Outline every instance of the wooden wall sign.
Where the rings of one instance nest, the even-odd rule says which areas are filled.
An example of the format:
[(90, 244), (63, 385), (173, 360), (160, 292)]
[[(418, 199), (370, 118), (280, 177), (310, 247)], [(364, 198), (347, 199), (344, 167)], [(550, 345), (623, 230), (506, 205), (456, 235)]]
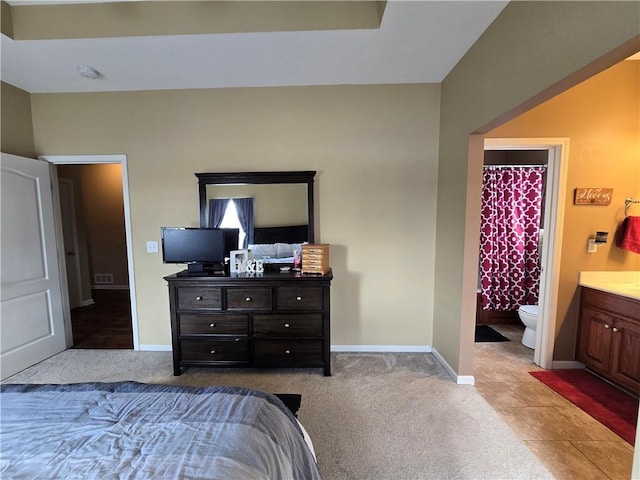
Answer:
[(575, 188), (574, 203), (576, 205), (596, 205), (601, 206), (610, 204), (612, 199), (613, 188), (602, 188)]

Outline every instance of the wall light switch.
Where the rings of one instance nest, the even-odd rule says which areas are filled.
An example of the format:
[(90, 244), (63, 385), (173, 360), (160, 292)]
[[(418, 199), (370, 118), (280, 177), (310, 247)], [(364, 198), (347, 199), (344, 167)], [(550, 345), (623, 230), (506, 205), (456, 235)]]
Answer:
[(588, 247), (587, 252), (590, 253), (596, 253), (597, 251), (597, 244), (595, 240), (596, 239), (588, 239)]
[(158, 243), (157, 241), (147, 241), (146, 244), (146, 249), (147, 253), (158, 253), (159, 250)]

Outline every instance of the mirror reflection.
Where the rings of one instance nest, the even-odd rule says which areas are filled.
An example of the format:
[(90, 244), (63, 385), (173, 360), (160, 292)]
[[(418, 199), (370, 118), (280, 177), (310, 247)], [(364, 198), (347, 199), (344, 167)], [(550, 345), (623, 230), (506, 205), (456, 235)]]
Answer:
[(301, 243), (309, 241), (308, 234), (308, 225), (307, 184), (215, 184), (206, 186), (206, 209), (207, 227), (240, 228), (239, 248), (246, 248), (250, 245), (270, 243)]
[(313, 187), (316, 171), (282, 171), (274, 172), (196, 173), (199, 185), (200, 221), (202, 227), (226, 228), (228, 232), (241, 231), (237, 249), (250, 249), (254, 259), (264, 259), (266, 263), (294, 263), (295, 254), (300, 252), (302, 243), (314, 243), (314, 226)]

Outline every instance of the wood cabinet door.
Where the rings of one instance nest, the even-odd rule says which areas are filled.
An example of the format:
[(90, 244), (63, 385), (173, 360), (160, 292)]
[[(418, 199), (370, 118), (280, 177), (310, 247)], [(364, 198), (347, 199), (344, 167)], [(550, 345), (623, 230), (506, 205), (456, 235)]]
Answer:
[(583, 307), (581, 312), (579, 342), (578, 347), (578, 359), (588, 367), (605, 373), (609, 370), (610, 360), (610, 348), (613, 322), (613, 318), (603, 313), (591, 309), (587, 307)]
[(620, 319), (616, 319), (612, 329), (612, 352), (611, 375), (616, 381), (625, 386), (636, 394), (640, 394), (640, 325)]

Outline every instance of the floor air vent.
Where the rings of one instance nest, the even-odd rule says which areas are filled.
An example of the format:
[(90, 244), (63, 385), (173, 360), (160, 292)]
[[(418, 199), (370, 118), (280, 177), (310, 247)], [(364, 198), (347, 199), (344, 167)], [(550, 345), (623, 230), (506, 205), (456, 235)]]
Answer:
[(94, 274), (94, 283), (97, 284), (113, 284), (113, 274)]

